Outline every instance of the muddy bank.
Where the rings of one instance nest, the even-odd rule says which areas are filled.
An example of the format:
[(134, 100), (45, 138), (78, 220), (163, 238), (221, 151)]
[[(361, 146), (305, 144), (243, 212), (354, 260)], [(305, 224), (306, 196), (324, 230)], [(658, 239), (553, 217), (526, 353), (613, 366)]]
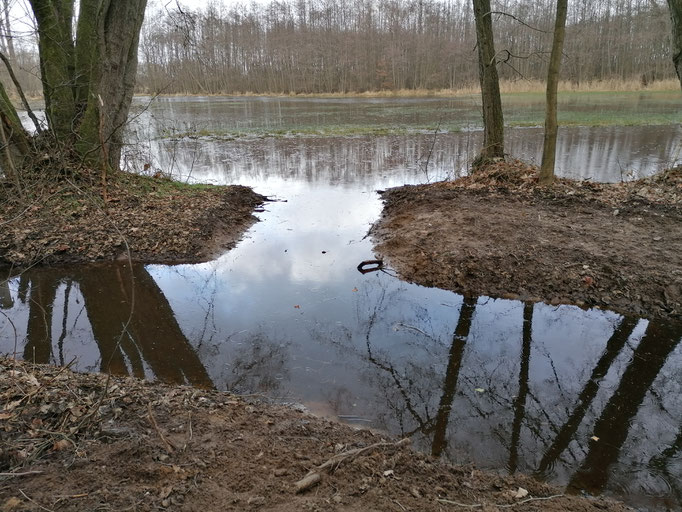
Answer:
[(22, 266), (127, 259), (129, 251), (132, 260), (153, 263), (199, 262), (215, 257), (222, 250), (233, 247), (246, 229), (256, 220), (251, 212), (266, 199), (244, 186), (215, 187), (202, 185), (192, 186), (176, 183), (167, 179), (140, 176), (120, 173), (116, 180), (108, 184), (106, 198), (102, 199), (101, 188), (65, 182), (44, 187), (40, 192), (29, 198), (2, 198), (0, 212), (0, 266)]
[(473, 176), (450, 182), (401, 187), (381, 192), (385, 204), (382, 218), (372, 228), (377, 250), (406, 279), (423, 285), (444, 288), (468, 295), (486, 295), (610, 309), (639, 316), (678, 319), (682, 318), (682, 169), (678, 168), (652, 178), (635, 182), (609, 185), (559, 180), (551, 189), (537, 186), (537, 170), (518, 162), (496, 164)]
[[(496, 511), (501, 507), (517, 510), (628, 510), (622, 505), (608, 500), (566, 496), (561, 491), (523, 476), (504, 477), (467, 467), (455, 467), (411, 450), (409, 445), (383, 435), (330, 422), (289, 407), (270, 405), (215, 391), (155, 384), (132, 379), (111, 378), (98, 374), (76, 374), (66, 369), (0, 359), (0, 508), (4, 511), (45, 510), (260, 510), (425, 510), (456, 510), (462, 507)], [(321, 480), (301, 491), (301, 482), (312, 470)]]

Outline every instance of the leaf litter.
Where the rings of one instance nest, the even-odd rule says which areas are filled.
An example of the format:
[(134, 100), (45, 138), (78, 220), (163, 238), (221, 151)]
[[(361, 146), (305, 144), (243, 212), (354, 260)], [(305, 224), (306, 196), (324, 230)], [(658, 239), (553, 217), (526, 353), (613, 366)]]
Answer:
[(608, 499), (568, 496), (553, 487), (522, 475), (502, 476), (466, 466), (454, 466), (412, 450), (407, 440), (396, 440), (379, 431), (360, 430), (311, 415), (296, 408), (235, 396), (228, 393), (96, 374), (79, 374), (67, 369), (0, 358), (0, 408), (4, 418), (0, 423), (0, 511), (74, 510), (181, 510), (210, 512), (228, 510), (406, 510), (435, 511), (455, 509), (457, 504), (488, 510), (513, 507), (518, 510), (623, 511), (628, 508)]

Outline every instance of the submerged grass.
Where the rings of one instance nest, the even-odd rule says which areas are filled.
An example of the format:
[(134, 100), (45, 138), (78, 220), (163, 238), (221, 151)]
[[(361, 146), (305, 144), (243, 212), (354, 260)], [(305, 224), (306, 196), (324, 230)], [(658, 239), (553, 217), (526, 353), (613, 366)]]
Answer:
[[(289, 99), (256, 102), (253, 114), (248, 119), (241, 117), (244, 99), (221, 103), (226, 113), (222, 126), (200, 128), (187, 124), (182, 128), (169, 130), (161, 134), (162, 139), (204, 138), (225, 141), (248, 137), (254, 138), (408, 135), (434, 132), (438, 126), (441, 132), (456, 132), (481, 129), (480, 98), (476, 93), (453, 98), (393, 98), (371, 99), (367, 98), (312, 101)], [(559, 124), (565, 126), (621, 126), (666, 125), (682, 123), (682, 91), (653, 91), (590, 91), (564, 91), (559, 94)], [(542, 126), (545, 114), (545, 97), (542, 91), (503, 93), (503, 109), (507, 126)]]

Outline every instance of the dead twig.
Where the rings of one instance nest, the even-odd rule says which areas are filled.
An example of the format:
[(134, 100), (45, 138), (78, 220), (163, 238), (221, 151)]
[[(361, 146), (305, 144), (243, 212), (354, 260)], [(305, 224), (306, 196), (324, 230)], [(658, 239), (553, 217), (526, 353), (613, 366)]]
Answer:
[(193, 437), (193, 433), (192, 422), (191, 412), (189, 412), (188, 415), (188, 437), (182, 449), (183, 453), (186, 450), (188, 446), (191, 442)]
[(160, 438), (166, 450), (169, 454), (173, 454), (176, 449), (172, 443), (165, 437), (157, 423), (155, 418), (152, 412), (151, 403), (148, 403), (147, 406), (148, 411), (148, 415), (150, 422), (156, 431)]
[(296, 493), (303, 492), (321, 481), (321, 477), (320, 473), (324, 471), (332, 472), (340, 466), (343, 462), (375, 449), (384, 447), (397, 448), (407, 446), (411, 443), (410, 439), (406, 438), (394, 443), (376, 443), (363, 448), (359, 448), (339, 453), (309, 472), (305, 477), (294, 484), (294, 489)]
[(9, 472), (0, 472), (0, 477), (17, 477), (28, 476), (37, 474), (41, 474), (44, 472), (42, 471), (28, 471), (26, 472), (15, 473)]
[[(527, 503), (535, 501), (544, 501), (564, 497), (564, 494), (558, 494), (545, 497), (533, 497), (527, 498), (511, 504), (493, 504), (492, 507), (503, 508), (511, 508)], [(482, 508), (485, 504), (465, 504), (442, 498), (437, 499), (438, 502), (457, 506), (467, 508)]]
[(42, 133), (42, 128), (37, 118), (31, 108), (24, 93), (20, 83), (18, 80), (8, 59), (1, 51), (0, 54), (0, 58), (4, 63), (10, 77), (20, 97), (23, 106), (34, 125), (38, 134)]
[(24, 493), (23, 490), (19, 489), (19, 491), (23, 497), (41, 509), (47, 512), (54, 512), (53, 510), (45, 507), (41, 505)]

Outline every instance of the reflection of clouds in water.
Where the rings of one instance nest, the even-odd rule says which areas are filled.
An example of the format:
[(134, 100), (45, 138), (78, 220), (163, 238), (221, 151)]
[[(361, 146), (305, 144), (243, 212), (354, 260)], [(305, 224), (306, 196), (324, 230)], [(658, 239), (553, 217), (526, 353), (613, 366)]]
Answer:
[[(453, 336), (463, 298), (450, 292), (411, 285), (380, 273), (360, 275), (354, 267), (372, 254), (371, 241), (361, 239), (382, 208), (374, 189), (426, 180), (418, 164), (432, 142), (429, 136), (239, 140), (230, 142), (188, 141), (153, 143), (156, 158), (166, 170), (172, 163), (181, 175), (192, 172), (192, 180), (252, 185), (259, 192), (289, 201), (269, 204), (238, 247), (214, 261), (198, 265), (146, 267), (167, 300), (183, 336), (193, 346), (214, 382), (248, 391), (265, 390), (319, 403), (327, 400), (329, 411), (368, 418), (390, 430), (406, 432), (436, 416), (452, 354)], [(508, 459), (510, 432), (514, 424), (522, 362), (524, 305), (514, 301), (479, 298), (472, 317), (447, 431), (449, 455), (460, 461), (476, 460), (479, 465), (502, 467)], [(621, 318), (614, 313), (540, 304), (533, 306), (528, 385), (519, 445), (520, 465), (531, 469), (567, 416)], [(643, 159), (671, 149), (667, 137), (679, 136), (679, 127), (628, 129), (561, 128), (566, 153), (571, 155), (572, 168), (593, 172), (601, 166), (612, 166), (640, 150)], [(641, 464), (631, 454), (655, 455), (665, 443), (671, 443), (681, 422), (679, 365), (680, 347), (665, 365), (635, 420), (623, 459), (624, 466)], [(640, 321), (624, 349), (615, 353), (574, 437), (567, 455), (555, 469), (558, 481), (565, 481), (572, 470), (570, 456), (580, 460), (592, 427), (629, 365), (648, 323)], [(70, 330), (64, 344), (65, 358), (78, 353), (87, 366), (99, 363), (87, 314), (72, 321), (83, 302), (75, 286), (68, 301)], [(466, 157), (475, 134), (438, 136), (431, 165), (434, 172), (451, 173)], [(510, 152), (538, 153), (538, 129), (508, 130)], [(13, 306), (7, 310), (18, 323), (20, 341), (25, 339), (29, 306), (18, 300), (12, 287)], [(64, 285), (56, 292), (52, 332), (61, 333)], [(0, 350), (12, 348), (6, 327), (0, 333)], [(206, 101), (206, 116), (215, 115)], [(647, 147), (649, 139), (664, 142)], [(428, 445), (430, 433), (421, 440)]]

